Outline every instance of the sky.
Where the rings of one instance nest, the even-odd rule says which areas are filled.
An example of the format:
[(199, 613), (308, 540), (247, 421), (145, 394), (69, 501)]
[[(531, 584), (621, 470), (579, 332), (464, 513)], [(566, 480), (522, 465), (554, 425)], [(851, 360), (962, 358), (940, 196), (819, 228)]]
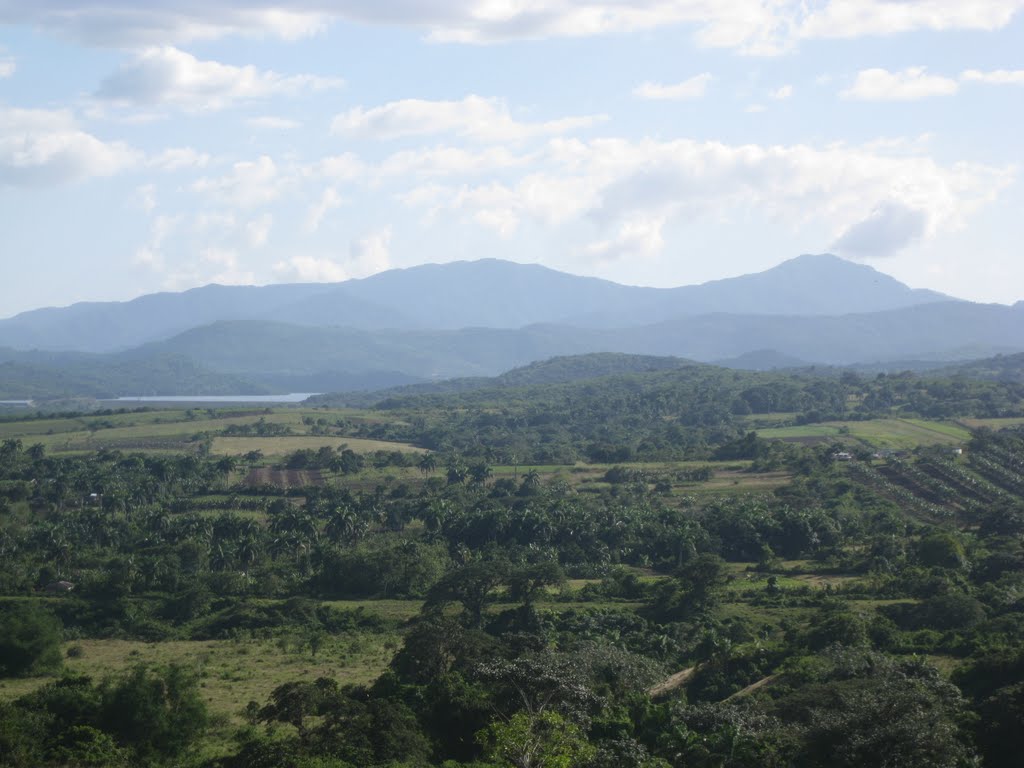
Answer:
[(638, 285), (677, 286), (764, 270), (803, 253), (831, 252), (872, 266), (909, 284), (979, 301), (1011, 303), (1024, 298), (1024, 0), (267, 0), (0, 0), (0, 318), (42, 306), (111, 300), (202, 285), (340, 281), (416, 264), (495, 257)]

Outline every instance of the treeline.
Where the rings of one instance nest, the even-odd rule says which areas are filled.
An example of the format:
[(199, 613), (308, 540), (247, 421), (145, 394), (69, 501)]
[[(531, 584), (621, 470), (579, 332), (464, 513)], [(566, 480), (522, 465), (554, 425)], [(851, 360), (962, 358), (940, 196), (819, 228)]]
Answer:
[(990, 418), (1024, 415), (1024, 385), (1011, 381), (974, 381), (964, 377), (928, 378), (908, 373), (864, 378), (848, 371), (838, 377), (748, 372), (691, 364), (672, 370), (609, 376), (578, 382), (478, 388), (470, 391), (439, 394), (396, 394), (377, 403), (375, 408), (402, 417), (387, 423), (354, 425), (352, 436), (413, 442), (431, 450), (495, 459), (503, 463), (570, 463), (581, 461), (612, 463), (709, 458), (719, 446), (744, 435), (754, 415), (789, 413), (794, 424), (867, 419), (891, 416), (937, 418), (969, 417)]

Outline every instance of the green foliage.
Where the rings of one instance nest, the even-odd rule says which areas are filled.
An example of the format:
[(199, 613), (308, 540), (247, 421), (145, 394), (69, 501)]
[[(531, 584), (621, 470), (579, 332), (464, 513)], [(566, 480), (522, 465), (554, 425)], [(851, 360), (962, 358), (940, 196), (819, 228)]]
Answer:
[(200, 695), (196, 675), (178, 664), (153, 670), (139, 665), (120, 678), (104, 681), (100, 688), (101, 707), (99, 721), (103, 730), (111, 734), (122, 744), (131, 748), (136, 755), (143, 760), (176, 756), (188, 748), (205, 729), (208, 721), (207, 707)]
[(521, 712), (514, 715), (507, 721), (495, 721), (477, 737), (485, 747), (487, 754), (501, 766), (512, 768), (571, 768), (582, 765), (594, 755), (595, 751), (587, 742), (581, 729), (558, 714), (550, 711), (537, 714)]
[(61, 622), (50, 612), (38, 604), (29, 602), (8, 602), (0, 605), (0, 677), (28, 676), (54, 673), (61, 669), (63, 662), (61, 650), (62, 632)]

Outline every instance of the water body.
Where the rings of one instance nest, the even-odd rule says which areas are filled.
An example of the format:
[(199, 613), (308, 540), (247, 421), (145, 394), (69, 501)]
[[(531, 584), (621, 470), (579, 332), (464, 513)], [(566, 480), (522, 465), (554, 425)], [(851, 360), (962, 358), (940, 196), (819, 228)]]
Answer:
[(212, 395), (180, 396), (129, 396), (100, 401), (103, 402), (158, 403), (226, 403), (291, 404), (300, 403), (309, 398), (322, 393), (291, 393), (279, 395)]

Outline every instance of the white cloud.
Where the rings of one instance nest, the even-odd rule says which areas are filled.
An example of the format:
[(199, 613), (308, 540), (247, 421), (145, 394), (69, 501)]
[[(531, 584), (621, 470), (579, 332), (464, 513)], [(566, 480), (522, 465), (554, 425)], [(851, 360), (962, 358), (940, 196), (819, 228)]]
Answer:
[(326, 178), (335, 181), (352, 181), (366, 174), (367, 169), (363, 162), (353, 153), (342, 153), (344, 154), (326, 157), (304, 169), (305, 175)]
[(876, 206), (866, 218), (848, 227), (834, 243), (832, 249), (845, 256), (851, 256), (855, 258), (865, 258), (891, 255), (922, 237), (928, 224), (928, 217), (925, 211), (916, 209), (899, 202), (883, 201)]
[(275, 274), (279, 279), (300, 282), (340, 282), (348, 279), (348, 274), (342, 266), (329, 258), (301, 255), (291, 257), (286, 261), (277, 262), (273, 268)]
[(163, 287), (168, 290), (182, 290), (196, 286), (213, 284), (226, 285), (252, 285), (257, 283), (255, 273), (240, 266), (238, 253), (231, 249), (216, 247), (208, 247), (201, 250), (197, 261), (176, 267), (173, 271), (166, 271), (163, 280)]
[(921, 144), (791, 146), (733, 145), (718, 142), (603, 139), (590, 141), (555, 139), (535, 162), (532, 171), (515, 182), (454, 186), (429, 184), (414, 188), (400, 198), (407, 206), (426, 210), (429, 216), (464, 216), (505, 235), (526, 219), (548, 228), (563, 225), (596, 227), (602, 234), (584, 252), (603, 259), (626, 254), (652, 254), (660, 248), (664, 223), (709, 218), (727, 225), (752, 213), (801, 229), (811, 225), (829, 227), (846, 247), (867, 250), (871, 236), (893, 240), (931, 237), (960, 229), (976, 211), (994, 201), (1015, 176), (1015, 168), (963, 163), (943, 165), (923, 154)]
[(136, 204), (144, 211), (148, 214), (153, 212), (157, 206), (156, 195), (156, 187), (152, 184), (147, 184), (141, 186), (136, 189)]
[(245, 120), (247, 124), (254, 128), (270, 130), (291, 130), (301, 127), (301, 123), (290, 119), (273, 116), (261, 116)]
[(524, 166), (530, 162), (536, 155), (518, 155), (503, 147), (488, 147), (478, 151), (472, 151), (457, 147), (442, 146), (433, 148), (397, 152), (386, 158), (377, 170), (378, 175), (387, 177), (471, 175), (477, 175)]
[(106, 142), (81, 129), (70, 112), (62, 110), (12, 109), (0, 106), (0, 185), (22, 186), (59, 184), (94, 177), (112, 176), (137, 164), (142, 158), (141, 153), (121, 142)]
[(264, 7), (250, 0), (206, 0), (200, 3), (189, 0), (148, 0), (144, 5), (132, 0), (79, 0), (71, 4), (64, 0), (0, 0), (0, 23), (32, 25), (95, 45), (115, 47), (133, 47), (218, 39), (226, 36), (241, 35), (296, 40), (314, 35), (324, 30), (334, 14), (320, 11), (317, 7), (324, 5), (316, 0), (297, 0), (287, 11), (280, 7)]
[(265, 155), (254, 161), (235, 162), (230, 173), (218, 178), (205, 177), (195, 182), (191, 187), (197, 192), (208, 195), (220, 201), (238, 208), (254, 208), (268, 204), (278, 199), (283, 191), (282, 187), (286, 182), (272, 158)]
[(245, 229), (246, 237), (248, 244), (251, 248), (259, 248), (263, 247), (267, 244), (273, 223), (273, 216), (268, 213), (246, 223)]
[(713, 78), (710, 73), (703, 73), (676, 84), (668, 85), (646, 82), (634, 89), (633, 94), (640, 98), (650, 100), (689, 100), (702, 98), (706, 92), (706, 88)]
[(898, 101), (915, 100), (934, 96), (951, 95), (957, 92), (959, 85), (955, 79), (941, 76), (927, 74), (924, 67), (912, 67), (899, 72), (893, 72), (880, 68), (874, 68), (860, 71), (853, 85), (841, 94), (843, 98), (868, 101)]
[(355, 278), (378, 273), (391, 267), (390, 246), (392, 232), (389, 226), (369, 233), (350, 244), (350, 259), (348, 270)]
[(650, 216), (638, 215), (622, 222), (614, 238), (598, 241), (587, 246), (584, 250), (586, 254), (607, 260), (626, 258), (648, 258), (658, 255), (664, 247), (664, 238), (662, 232), (666, 219), (662, 216)]
[[(207, 277), (201, 277), (199, 281), (205, 284), (236, 285), (253, 285), (256, 281), (254, 273), (240, 268), (238, 253), (233, 250), (216, 247), (208, 247), (201, 252), (200, 259), (203, 265), (209, 265), (215, 268), (215, 273)], [(201, 274), (206, 274), (206, 269)], [(178, 276), (179, 279), (184, 276)]]
[(306, 232), (311, 234), (316, 232), (328, 212), (342, 206), (343, 199), (334, 187), (325, 189), (318, 202), (311, 206), (307, 214), (304, 227)]
[(978, 82), (989, 84), (1006, 85), (1024, 85), (1024, 70), (998, 70), (986, 72), (972, 69), (965, 71), (961, 74), (961, 81)]
[(544, 122), (519, 122), (511, 116), (507, 107), (501, 100), (470, 95), (459, 101), (437, 101), (410, 99), (392, 102), (368, 110), (358, 107), (335, 117), (332, 123), (332, 132), (354, 138), (393, 139), (404, 137), (448, 133), (482, 142), (513, 142), (539, 136), (559, 135), (594, 125), (607, 119), (604, 115), (570, 117)]
[(203, 168), (207, 166), (211, 158), (209, 154), (199, 152), (189, 147), (169, 148), (149, 159), (149, 165), (158, 169), (170, 172), (186, 169)]
[(792, 97), (794, 89), (792, 85), (787, 84), (771, 92), (770, 97), (775, 100), (786, 100)]
[(135, 263), (157, 271), (163, 271), (165, 262), (163, 252), (164, 243), (173, 233), (181, 222), (179, 217), (161, 215), (154, 218), (151, 224), (149, 241), (137, 250), (134, 257)]
[(5, 55), (3, 49), (0, 47), (0, 79), (10, 78), (15, 72), (17, 67), (16, 60), (12, 57)]
[(284, 76), (271, 71), (262, 71), (252, 66), (237, 67), (213, 61), (203, 61), (184, 51), (166, 46), (146, 48), (104, 81), (94, 96), (100, 100), (123, 106), (139, 107), (170, 106), (192, 111), (222, 109), (238, 102), (266, 98), (271, 96), (340, 87), (344, 81), (310, 75)]
[(434, 41), (478, 44), (510, 40), (597, 36), (682, 25), (691, 28), (699, 45), (734, 49), (748, 54), (773, 54), (790, 49), (801, 40), (889, 35), (918, 30), (991, 30), (1005, 28), (1024, 6), (1024, 0), (822, 0), (811, 3), (800, 0), (636, 0), (627, 3), (608, 0), (532, 0), (525, 2), (486, 0), (418, 0), (398, 3), (375, 0), (292, 0), (287, 6), (246, 0), (152, 0), (143, 5), (131, 0), (31, 0), (0, 0), (0, 23), (17, 23), (40, 27), (98, 45), (134, 47), (215, 39), (231, 35), (266, 36), (294, 40), (320, 33), (333, 19), (418, 28)]
[(915, 31), (981, 30), (990, 31), (1006, 27), (1024, 6), (1024, 0), (903, 0), (897, 3), (890, 0), (830, 0), (804, 17), (796, 32), (797, 36), (804, 39), (855, 38), (870, 36), (883, 36)]

